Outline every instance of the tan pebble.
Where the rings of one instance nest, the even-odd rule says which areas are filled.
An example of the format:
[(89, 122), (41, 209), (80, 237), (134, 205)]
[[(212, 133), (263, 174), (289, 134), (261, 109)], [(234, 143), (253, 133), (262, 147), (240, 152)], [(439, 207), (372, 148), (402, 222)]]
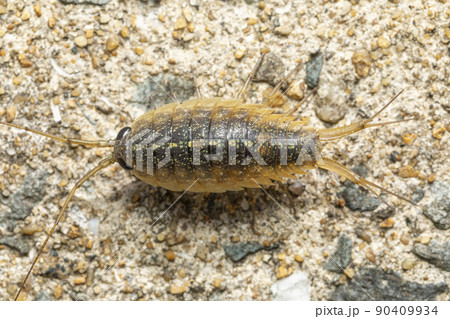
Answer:
[(447, 38), (450, 38), (450, 28), (445, 28), (445, 34)]
[(372, 262), (373, 263), (375, 263), (376, 260), (375, 255), (372, 249), (369, 247), (366, 251), (366, 258)]
[(185, 278), (186, 276), (186, 274), (184, 270), (182, 269), (181, 268), (178, 272), (178, 274), (181, 278)]
[(74, 282), (75, 285), (81, 285), (86, 283), (86, 278), (84, 276), (80, 276), (80, 277), (75, 278), (73, 282)]
[(404, 245), (408, 245), (409, 243), (409, 235), (407, 233), (403, 233), (400, 238), (400, 242)]
[(384, 228), (392, 228), (395, 222), (394, 221), (392, 218), (389, 218), (385, 220), (381, 223), (381, 227)]
[(62, 297), (63, 291), (63, 287), (60, 285), (56, 285), (53, 290), (53, 294), (56, 299), (60, 299)]
[(289, 274), (290, 276), (290, 271), (283, 265), (281, 265), (278, 269), (277, 267), (276, 275), (277, 279), (281, 279), (287, 277)]
[(93, 245), (93, 240), (89, 239), (85, 245), (85, 248), (88, 249), (92, 249)]
[(280, 26), (275, 28), (275, 34), (281, 35), (282, 36), (287, 36), (291, 34), (293, 30), (294, 29), (290, 26), (286, 25), (282, 26)]
[(40, 4), (35, 4), (33, 7), (34, 10), (37, 16), (40, 17), (42, 14), (41, 8)]
[(295, 84), (291, 86), (286, 93), (288, 97), (292, 98), (299, 101), (303, 99), (304, 95), (304, 92), (303, 87), (301, 83), (293, 83)]
[(175, 253), (172, 251), (170, 250), (166, 252), (166, 259), (169, 261), (174, 261), (176, 257)]
[(121, 29), (120, 33), (123, 38), (128, 38), (129, 36), (129, 28), (126, 26), (125, 26)]
[(414, 268), (415, 264), (415, 260), (411, 258), (405, 258), (407, 259), (403, 260), (401, 265), (404, 270), (409, 270)]
[(350, 278), (350, 279), (354, 277), (355, 273), (355, 270), (350, 268), (348, 268), (344, 270), (344, 274), (349, 278)]
[(215, 288), (219, 288), (221, 284), (222, 280), (218, 278), (214, 278), (213, 280), (213, 284)]
[(82, 48), (87, 46), (87, 40), (85, 36), (77, 36), (74, 40), (75, 44), (79, 47), (83, 47)]
[(172, 284), (171, 286), (170, 284), (170, 293), (174, 295), (181, 294), (183, 294), (187, 290), (186, 286), (180, 286)]
[(159, 14), (158, 17), (158, 18), (161, 22), (165, 22), (165, 16), (163, 14)]
[(165, 239), (165, 235), (161, 233), (156, 236), (156, 237), (159, 242), (163, 242)]
[(94, 29), (87, 29), (85, 32), (85, 37), (88, 39), (93, 38), (94, 34)]
[(6, 122), (10, 123), (11, 122), (14, 120), (16, 113), (16, 108), (12, 105), (8, 105), (6, 108)]
[(146, 59), (145, 57), (144, 63), (145, 65), (149, 65), (149, 66), (154, 64), (155, 62), (155, 60), (149, 57), (147, 57)]
[(188, 23), (187, 28), (190, 33), (193, 33), (195, 28), (193, 23), (189, 22), (191, 23)]
[(264, 1), (260, 1), (258, 4), (258, 8), (261, 10), (263, 10), (266, 6), (266, 2)]
[(65, 177), (64, 177), (60, 180), (59, 185), (61, 187), (65, 187), (68, 183), (68, 179)]
[(278, 256), (278, 260), (281, 260), (279, 261), (285, 260), (286, 256), (286, 254), (284, 253), (279, 253)]
[(71, 93), (71, 94), (73, 97), (77, 97), (81, 95), (81, 90), (78, 88), (74, 88)]
[(302, 263), (304, 262), (304, 258), (300, 255), (297, 254), (295, 255), (294, 256), (295, 261), (299, 262), (297, 263)]
[(23, 79), (23, 77), (21, 76), (17, 76), (13, 78), (13, 84), (18, 85), (20, 85), (22, 83)]
[(390, 40), (387, 38), (383, 36), (380, 36), (379, 38), (378, 36), (377, 43), (380, 48), (388, 48), (390, 45)]
[(435, 181), (436, 177), (436, 175), (434, 174), (430, 174), (427, 180), (429, 184), (430, 183), (433, 183)]
[(43, 229), (36, 224), (30, 224), (23, 227), (22, 232), (25, 235), (32, 235), (36, 233), (41, 231)]
[(135, 53), (138, 55), (142, 55), (144, 53), (144, 49), (141, 47), (136, 47), (135, 49)]
[(169, 58), (168, 61), (168, 63), (172, 65), (176, 64), (176, 60), (173, 58)]
[(182, 17), (179, 17), (176, 21), (174, 26), (174, 30), (182, 30), (182, 29), (186, 28), (187, 24), (187, 22), (185, 18), (181, 16)]
[(240, 237), (238, 235), (234, 235), (233, 237), (232, 235), (231, 242), (235, 243), (240, 241)]
[(240, 60), (245, 54), (247, 50), (245, 47), (241, 47), (236, 51), (235, 51), (234, 55), (236, 59)]
[(1, 87), (0, 88), (0, 95), (4, 95), (6, 92), (5, 88)]
[(51, 17), (48, 19), (48, 27), (52, 29), (55, 27), (56, 23), (56, 22), (55, 18)]
[(398, 176), (402, 177), (403, 178), (412, 178), (418, 176), (419, 172), (417, 172), (411, 165), (407, 165), (405, 166), (404, 166), (399, 169)]
[(113, 36), (114, 37), (108, 37), (108, 38), (106, 42), (106, 47), (107, 51), (111, 52), (118, 48), (119, 46), (119, 39), (117, 37)]
[(356, 73), (360, 76), (365, 77), (368, 75), (371, 67), (371, 62), (369, 54), (367, 51), (358, 51), (360, 52), (355, 52), (352, 57), (352, 62), (355, 68)]
[(95, 286), (93, 290), (96, 295), (100, 294), (101, 290), (102, 289), (98, 286)]
[(407, 145), (411, 145), (414, 140), (416, 137), (417, 136), (413, 133), (407, 133), (403, 135), (402, 134), (402, 139), (405, 144)]
[(251, 26), (252, 25), (254, 25), (258, 23), (258, 19), (254, 18), (248, 18), (247, 20), (247, 24)]
[(21, 19), (24, 21), (26, 21), (30, 19), (31, 15), (31, 14), (28, 8), (26, 7), (22, 12)]
[(431, 239), (431, 237), (429, 236), (422, 236), (420, 240), (420, 243), (426, 245), (428, 245)]
[(437, 139), (439, 139), (439, 140), (443, 138), (444, 134), (446, 131), (447, 130), (443, 127), (441, 127), (437, 129), (432, 132), (432, 136)]

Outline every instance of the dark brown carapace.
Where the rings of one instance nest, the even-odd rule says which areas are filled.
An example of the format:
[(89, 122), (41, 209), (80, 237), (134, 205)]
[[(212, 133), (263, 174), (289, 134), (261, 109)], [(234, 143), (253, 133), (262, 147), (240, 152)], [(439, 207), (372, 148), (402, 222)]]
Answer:
[(308, 127), (306, 122), (298, 121), (293, 115), (295, 109), (287, 114), (273, 114), (274, 110), (270, 108), (271, 98), (275, 96), (279, 89), (297, 69), (299, 65), (280, 83), (274, 88), (271, 95), (261, 104), (245, 104), (244, 97), (254, 75), (261, 62), (262, 56), (235, 99), (211, 98), (200, 98), (180, 103), (172, 103), (146, 113), (140, 117), (129, 127), (123, 128), (114, 140), (86, 141), (59, 137), (14, 124), (0, 122), (1, 124), (30, 131), (62, 142), (93, 147), (106, 147), (113, 148), (112, 154), (78, 181), (69, 194), (53, 226), (35, 258), (16, 296), (18, 298), (26, 281), (49, 239), (54, 232), (77, 188), (96, 173), (106, 167), (116, 162), (146, 183), (173, 191), (212, 192), (238, 191), (247, 188), (259, 188), (263, 185), (272, 185), (274, 181), (281, 181), (286, 178), (291, 178), (310, 169), (321, 168), (334, 172), (367, 189), (376, 196), (384, 201), (375, 190), (383, 191), (403, 199), (411, 203), (409, 200), (364, 179), (345, 167), (332, 160), (321, 156), (322, 142), (338, 139), (367, 128), (399, 122), (371, 123), (401, 92), (394, 97), (390, 102), (369, 119), (343, 127), (328, 129), (317, 129)]

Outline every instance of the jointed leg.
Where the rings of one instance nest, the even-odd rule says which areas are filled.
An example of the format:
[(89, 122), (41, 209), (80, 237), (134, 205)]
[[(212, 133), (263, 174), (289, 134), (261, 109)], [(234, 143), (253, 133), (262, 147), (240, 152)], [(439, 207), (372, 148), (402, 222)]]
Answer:
[(342, 165), (334, 161), (327, 158), (322, 158), (322, 161), (317, 166), (326, 170), (334, 172), (341, 176), (346, 178), (356, 184), (365, 188), (391, 208), (394, 208), (384, 200), (374, 189), (379, 189), (380, 191), (388, 193), (408, 202), (413, 205), (420, 208), (417, 204), (402, 196), (394, 193), (380, 186), (365, 179), (349, 169)]
[(265, 55), (265, 53), (262, 53), (261, 57), (259, 59), (249, 75), (246, 80), (243, 86), (238, 92), (236, 96), (236, 99), (245, 99), (246, 94), (249, 87), (257, 71), (261, 65), (262, 63), (262, 61)]

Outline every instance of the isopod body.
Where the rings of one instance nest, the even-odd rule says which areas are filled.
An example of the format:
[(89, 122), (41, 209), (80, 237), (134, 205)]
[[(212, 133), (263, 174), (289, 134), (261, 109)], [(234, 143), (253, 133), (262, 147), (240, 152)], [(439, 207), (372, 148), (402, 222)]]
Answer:
[(147, 183), (174, 191), (215, 192), (236, 191), (245, 188), (258, 188), (262, 185), (271, 185), (273, 180), (279, 180), (301, 173), (308, 168), (314, 168), (319, 158), (322, 147), (316, 130), (305, 126), (305, 123), (283, 114), (272, 114), (273, 110), (261, 104), (244, 104), (242, 100), (236, 99), (208, 98), (191, 100), (181, 104), (172, 103), (148, 112), (136, 120), (130, 128), (125, 128), (124, 134), (119, 134), (115, 147), (115, 157), (122, 166), (131, 170), (135, 176)]

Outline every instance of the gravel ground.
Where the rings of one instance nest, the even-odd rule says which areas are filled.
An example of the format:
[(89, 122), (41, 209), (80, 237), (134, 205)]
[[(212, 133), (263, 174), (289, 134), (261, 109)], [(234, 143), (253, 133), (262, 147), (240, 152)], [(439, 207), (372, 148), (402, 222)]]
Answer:
[[(407, 122), (368, 130), (326, 145), (323, 153), (389, 189), (421, 203), (424, 212), (390, 195), (385, 197), (396, 207), (394, 212), (332, 173), (316, 170), (286, 183), (298, 209), (295, 221), (287, 216), (289, 200), (284, 189), (278, 186), (254, 192), (257, 207), (256, 226), (260, 236), (251, 231), (251, 210), (246, 193), (207, 194), (173, 193), (141, 183), (117, 165), (102, 171), (77, 191), (64, 219), (26, 286), (22, 299), (97, 300), (272, 300), (271, 286), (295, 274), (304, 272), (309, 280), (310, 300), (351, 299), (448, 299), (450, 245), (449, 150), (450, 110), (449, 79), (450, 8), (447, 1), (266, 1), (264, 5), (256, 1), (152, 1), (85, 0), (78, 6), (75, 0), (27, 1), (0, 0), (0, 119), (63, 136), (72, 136), (85, 139), (113, 139), (118, 131), (154, 105), (159, 106), (171, 101), (163, 89), (183, 100), (194, 97), (192, 77), (194, 73), (205, 97), (233, 97), (265, 47), (271, 51), (247, 99), (251, 103), (261, 102), (264, 91), (284, 73), (293, 68), (297, 60), (323, 59), (323, 67), (308, 75), (310, 82), (320, 72), (319, 90), (314, 100), (302, 106), (300, 118), (309, 118), (311, 127), (338, 127), (369, 116), (402, 89), (406, 90), (380, 118), (384, 120), (415, 119)], [(64, 145), (18, 130), (1, 126), (0, 189), (0, 299), (11, 300), (73, 183), (108, 154), (104, 151)], [(305, 67), (301, 68), (284, 106), (285, 110), (303, 95)], [(396, 284), (390, 297), (371, 287), (367, 277), (388, 281), (393, 271)], [(332, 265), (331, 256), (346, 266), (346, 274)], [(232, 261), (233, 253), (248, 255), (240, 261)], [(408, 296), (395, 290), (408, 286)], [(162, 85), (157, 87), (150, 77)]]

